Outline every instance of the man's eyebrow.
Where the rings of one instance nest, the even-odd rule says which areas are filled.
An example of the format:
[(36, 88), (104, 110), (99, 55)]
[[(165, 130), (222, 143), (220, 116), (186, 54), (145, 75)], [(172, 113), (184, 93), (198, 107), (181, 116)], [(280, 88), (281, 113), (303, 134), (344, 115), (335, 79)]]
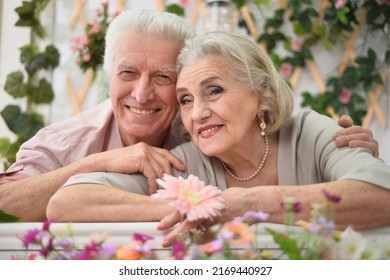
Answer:
[(118, 67), (121, 68), (136, 68), (135, 65), (130, 63), (126, 60), (123, 60), (119, 62)]
[(161, 68), (157, 69), (157, 71), (164, 72), (172, 72), (176, 73), (176, 72), (175, 68), (171, 67), (167, 67), (165, 68)]

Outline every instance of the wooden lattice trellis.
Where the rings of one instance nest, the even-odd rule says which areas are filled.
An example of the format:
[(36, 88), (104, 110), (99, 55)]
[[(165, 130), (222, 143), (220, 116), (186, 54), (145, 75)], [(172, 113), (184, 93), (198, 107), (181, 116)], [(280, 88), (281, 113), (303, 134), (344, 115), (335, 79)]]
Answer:
[[(82, 111), (82, 106), (84, 102), (88, 92), (92, 84), (94, 75), (94, 70), (91, 68), (86, 71), (81, 88), (78, 94), (77, 94), (72, 82), (71, 77), (67, 74), (66, 81), (66, 85), (72, 107), (71, 112), (72, 116), (77, 114)], [(84, 9), (85, 7), (86, 0), (74, 0), (74, 8), (73, 15), (69, 23), (69, 27), (72, 31), (78, 22), (85, 23), (87, 22)], [(116, 10), (119, 14), (125, 8), (126, 0), (116, 0)]]
[[(92, 68), (86, 72), (82, 86), (77, 95), (72, 83), (70, 76), (66, 76), (66, 82), (67, 88), (72, 105), (72, 115), (79, 113), (86, 96), (91, 85), (94, 74)], [(382, 127), (386, 127), (387, 123), (386, 119), (378, 103), (378, 101), (382, 93), (383, 85), (378, 85), (374, 90), (368, 93), (369, 106), (363, 122), (363, 127), (368, 127), (375, 114)], [(349, 39), (345, 44), (345, 48), (341, 66), (339, 70), (339, 74), (343, 71), (343, 67), (356, 58), (356, 54), (354, 47), (359, 36), (360, 32), (360, 25), (356, 25), (354, 30)], [(84, 10), (86, 0), (74, 0), (74, 13), (69, 23), (69, 27), (72, 31), (76, 25), (80, 21), (84, 23), (87, 21)], [(325, 92), (326, 88), (315, 60), (306, 60), (307, 69), (312, 76), (320, 92)], [(259, 34), (256, 25), (251, 16), (248, 6), (244, 5), (239, 11), (246, 23), (251, 34), (254, 38), (258, 38)], [(204, 7), (204, 0), (196, 0), (190, 18), (190, 22), (195, 25), (199, 16)], [(293, 88), (297, 88), (303, 69), (301, 68), (295, 68), (290, 78), (290, 82)], [(156, 0), (155, 5), (156, 10), (163, 11), (166, 4), (164, 0)], [(116, 0), (117, 11), (121, 12), (124, 8), (127, 0)], [(328, 0), (322, 0), (320, 8), (320, 16), (318, 20), (321, 20), (323, 15), (322, 11), (328, 6)], [(334, 119), (338, 119), (338, 116), (332, 107), (328, 107), (327, 111)], [(287, 4), (287, 0), (279, 0), (277, 8), (285, 8)], [(384, 69), (381, 74), (383, 82), (386, 82), (388, 75), (388, 70)], [(363, 22), (366, 11), (362, 10), (358, 17), (358, 22)], [(265, 46), (259, 43), (259, 47), (265, 50)]]

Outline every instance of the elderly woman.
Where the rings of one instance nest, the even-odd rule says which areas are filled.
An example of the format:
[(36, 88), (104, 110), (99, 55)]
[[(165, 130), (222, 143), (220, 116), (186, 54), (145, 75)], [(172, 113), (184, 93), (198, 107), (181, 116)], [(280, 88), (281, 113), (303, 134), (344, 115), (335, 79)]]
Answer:
[[(279, 202), (286, 197), (294, 197), (305, 206), (297, 218), (308, 218), (310, 214), (310, 205), (323, 199), (323, 190), (342, 196), (342, 203), (335, 207), (335, 221), (340, 229), (352, 224), (357, 229), (390, 225), (390, 208), (388, 202), (390, 198), (390, 167), (372, 156), (369, 150), (358, 148), (354, 149), (346, 148), (338, 149), (331, 138), (340, 127), (331, 119), (311, 111), (302, 111), (292, 116), (293, 102), (292, 93), (266, 54), (262, 52), (254, 42), (238, 35), (217, 32), (200, 35), (187, 41), (178, 58), (177, 99), (179, 103), (182, 121), (193, 141), (174, 148), (173, 152), (187, 164), (186, 172), (173, 171), (173, 175), (186, 177), (190, 174), (196, 175), (207, 184), (218, 186), (223, 192), (227, 207), (217, 221), (228, 220), (246, 210), (263, 211), (270, 214), (269, 222), (283, 223), (283, 211)], [(137, 215), (146, 220), (157, 220), (167, 215), (160, 223), (159, 229), (171, 228), (178, 220), (171, 206), (158, 203), (151, 204), (153, 199), (141, 194), (147, 194), (148, 186), (146, 179), (141, 174), (131, 175), (100, 173), (91, 173), (72, 177), (62, 189), (53, 196), (48, 208), (48, 216), (56, 220), (82, 220), (80, 212), (86, 210), (90, 222), (94, 217), (113, 221), (138, 220)], [(111, 206), (99, 211), (96, 206), (87, 206), (85, 201), (77, 203), (77, 192), (97, 184), (104, 199), (104, 204)], [(176, 233), (198, 225), (204, 221), (191, 222), (185, 221), (168, 236), (163, 245), (167, 246), (171, 244)], [(111, 198), (106, 195), (107, 186), (114, 186)]]

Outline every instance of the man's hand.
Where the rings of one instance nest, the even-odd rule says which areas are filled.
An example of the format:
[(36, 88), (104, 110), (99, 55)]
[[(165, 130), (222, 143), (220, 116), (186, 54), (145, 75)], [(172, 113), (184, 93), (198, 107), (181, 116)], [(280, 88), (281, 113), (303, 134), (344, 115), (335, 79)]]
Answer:
[(162, 178), (163, 173), (170, 174), (172, 166), (178, 170), (184, 171), (186, 168), (184, 164), (175, 156), (167, 150), (165, 149), (150, 146), (144, 143), (137, 143), (137, 144), (130, 146), (107, 151), (102, 153), (95, 154), (88, 157), (89, 165), (95, 164), (96, 166), (94, 171), (113, 172), (127, 174), (140, 172), (144, 174), (148, 181), (149, 185), (149, 193), (151, 194), (155, 192), (158, 188), (156, 181), (157, 178)]
[(373, 137), (372, 131), (370, 129), (364, 128), (360, 126), (354, 125), (352, 119), (347, 115), (342, 115), (338, 121), (338, 124), (345, 128), (339, 131), (334, 134), (332, 138), (335, 143), (339, 148), (347, 146), (351, 148), (358, 147), (366, 148), (370, 150), (375, 157), (379, 158), (379, 149), (378, 151), (379, 146), (377, 141)]

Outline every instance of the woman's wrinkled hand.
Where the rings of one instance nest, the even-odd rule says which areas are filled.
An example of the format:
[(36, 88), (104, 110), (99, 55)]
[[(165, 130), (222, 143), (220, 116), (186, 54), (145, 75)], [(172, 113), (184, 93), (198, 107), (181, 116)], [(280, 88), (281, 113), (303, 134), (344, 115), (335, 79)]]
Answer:
[(219, 216), (212, 219), (202, 219), (194, 221), (189, 221), (186, 219), (182, 220), (181, 214), (177, 211), (168, 215), (161, 220), (157, 227), (158, 230), (166, 230), (173, 229), (166, 236), (162, 244), (164, 248), (171, 246), (177, 239), (179, 235), (197, 230), (205, 232), (207, 229), (216, 224), (221, 224), (231, 220), (235, 217), (242, 215), (245, 211), (252, 210), (250, 209), (246, 209), (247, 205), (242, 199), (244, 198), (245, 188), (231, 187), (222, 192), (225, 202), (225, 208), (221, 211)]

